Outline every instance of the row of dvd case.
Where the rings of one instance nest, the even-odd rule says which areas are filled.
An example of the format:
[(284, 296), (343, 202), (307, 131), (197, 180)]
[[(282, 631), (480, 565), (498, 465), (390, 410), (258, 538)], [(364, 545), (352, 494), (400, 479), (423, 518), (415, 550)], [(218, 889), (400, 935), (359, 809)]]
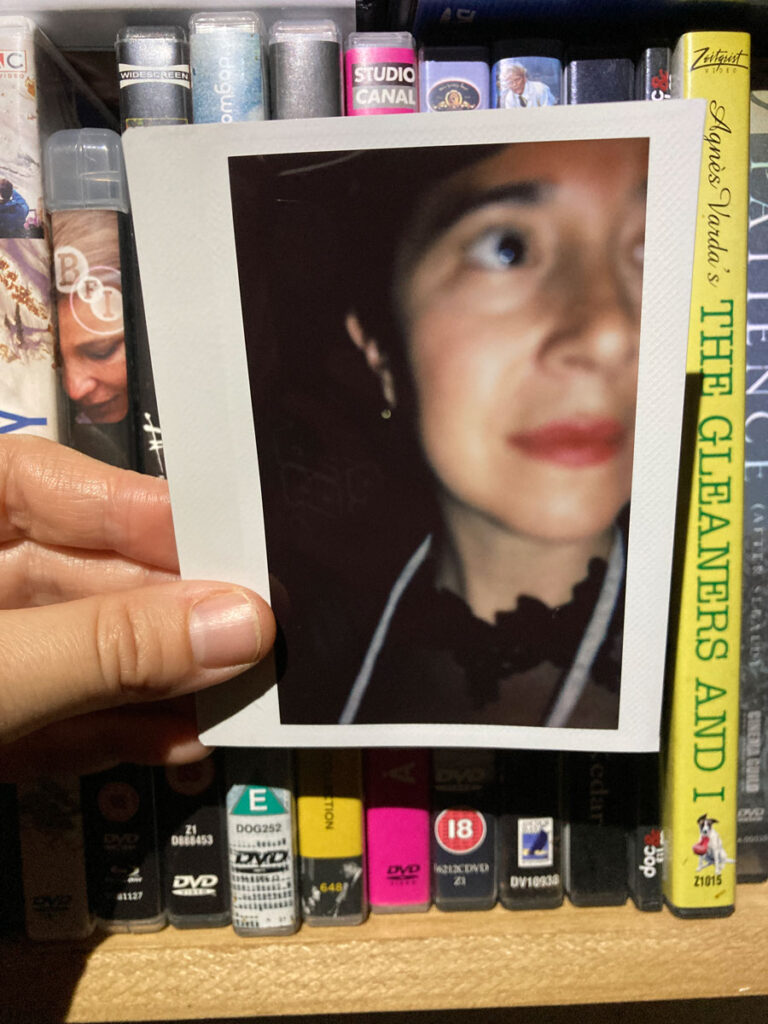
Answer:
[[(568, 49), (543, 40), (506, 40), (470, 54), (447, 49), (423, 49), (417, 52), (410, 37), (366, 36), (369, 51), (364, 58), (349, 45), (344, 59), (347, 72), (347, 113), (371, 113), (416, 112), (420, 95), (421, 109), (445, 111), (477, 108), (483, 104), (474, 102), (484, 91), (478, 86), (487, 82), (492, 104), (509, 108), (553, 104), (563, 100), (580, 103), (622, 100), (633, 98), (664, 99), (670, 96), (670, 51), (667, 47), (645, 50), (639, 61), (622, 58), (567, 60)], [(723, 848), (733, 850), (736, 844), (735, 733), (729, 728), (726, 751), (725, 729), (722, 733), (723, 786), (713, 788), (693, 785), (693, 792), (714, 794), (709, 801), (718, 800), (716, 815), (700, 804), (669, 812), (668, 821), (675, 818), (690, 837), (675, 844), (675, 849), (685, 851), (683, 873), (689, 890), (685, 897), (671, 903), (685, 904), (689, 900), (698, 910), (709, 902), (707, 891), (719, 890), (723, 874), (715, 868), (712, 885), (702, 884), (701, 865), (715, 866), (706, 856), (707, 832), (718, 824), (727, 837)], [(731, 73), (737, 68), (741, 78), (727, 100), (733, 123), (738, 125), (738, 137), (730, 166), (738, 168), (728, 194), (739, 195), (739, 215), (735, 220), (736, 233), (728, 245), (735, 253), (745, 249), (740, 269), (745, 270), (747, 229), (746, 216), (746, 143), (750, 116), (747, 111), (749, 67), (748, 36), (721, 34), (713, 36), (686, 37), (685, 44), (692, 55), (689, 71), (685, 71), (685, 47), (677, 46), (678, 96), (697, 94), (691, 78), (691, 69), (709, 65), (701, 54), (731, 52), (735, 63), (728, 64)], [(698, 715), (690, 730), (691, 754), (696, 760), (701, 737), (698, 730), (715, 728), (707, 723), (710, 717), (716, 725), (731, 715), (736, 706), (737, 658), (733, 657), (737, 646), (738, 601), (722, 613), (728, 621), (728, 666), (718, 665), (716, 689), (707, 689), (707, 701), (721, 691), (729, 696), (731, 712), (708, 708), (712, 716)], [(752, 826), (755, 830), (742, 842), (744, 868), (742, 878), (765, 877), (754, 855), (765, 838), (764, 812), (751, 805), (744, 807), (739, 823), (744, 837)], [(732, 535), (726, 544), (741, 564), (741, 502), (738, 476), (728, 482), (728, 492), (733, 501), (733, 509), (718, 521), (729, 523)], [(742, 765), (750, 762), (752, 793), (760, 745), (764, 711), (752, 706), (748, 736), (750, 755), (743, 748)], [(354, 99), (357, 86), (367, 96), (385, 94), (402, 102), (402, 106), (374, 107)], [(710, 83), (699, 93), (715, 104), (720, 97), (721, 68), (717, 66)], [(710, 160), (718, 160), (712, 149), (723, 137), (722, 126), (715, 123), (710, 132)], [(407, 44), (397, 50), (376, 55), (376, 46), (385, 42)], [(679, 665), (671, 668), (670, 675), (680, 679), (688, 672), (683, 652)], [(744, 418), (739, 408), (741, 400), (736, 394), (734, 406), (727, 409), (727, 417)], [(736, 309), (744, 309), (747, 294), (736, 285)], [(688, 624), (682, 625), (677, 650), (685, 652)], [(696, 334), (691, 341), (691, 353), (697, 352), (701, 341)], [(696, 359), (690, 358), (689, 374), (698, 374)], [(681, 760), (677, 759), (669, 777), (679, 775)], [(679, 785), (668, 784), (668, 793), (681, 793)], [(712, 218), (712, 207), (702, 199), (702, 207)], [(682, 561), (677, 566), (681, 579), (687, 574)], [(754, 638), (761, 631), (753, 625), (751, 631), (754, 655)], [(195, 75), (193, 59), (190, 75), (194, 91)], [(741, 462), (740, 451), (734, 451), (735, 464)], [(739, 361), (745, 352), (737, 345)], [(414, 69), (405, 82), (406, 68)], [(683, 692), (683, 685), (678, 681), (675, 690)], [(741, 323), (737, 323), (736, 336), (740, 336)], [(750, 798), (744, 792), (743, 801), (746, 805)], [(726, 862), (734, 863), (735, 858), (726, 856)], [(685, 593), (694, 593), (687, 583)], [(706, 611), (714, 625), (713, 612)], [(720, 903), (732, 907), (730, 899)], [(759, 384), (751, 388), (753, 393), (759, 390)], [(677, 655), (670, 654), (671, 666)], [(408, 93), (406, 87), (419, 85)], [(566, 55), (564, 74), (562, 57)], [(700, 619), (706, 614), (699, 608)], [(486, 74), (491, 63), (492, 73)]]
[(669, 48), (648, 47), (639, 59), (584, 57), (571, 58), (561, 41), (506, 39), (489, 46), (418, 46), (410, 32), (355, 32), (342, 43), (339, 30), (332, 20), (278, 21), (266, 33), (257, 13), (193, 14), (187, 30), (180, 26), (127, 28), (119, 32), (116, 47), (124, 126), (182, 123), (223, 123), (316, 117), (534, 107), (558, 104), (669, 98)]
[[(652, 782), (656, 758), (590, 754), (538, 752), (470, 750), (427, 750), (418, 749), (225, 751), (193, 765), (162, 769), (123, 765), (82, 779), (80, 797), (56, 780), (20, 793), (23, 843), (44, 802), (67, 823), (47, 827), (85, 836), (80, 871), (75, 857), (77, 835), (69, 835), (68, 877), (58, 874), (56, 892), (25, 894), (27, 930), (36, 938), (73, 938), (87, 936), (95, 925), (108, 931), (152, 931), (169, 923), (178, 928), (232, 926), (239, 935), (290, 934), (304, 922), (309, 925), (355, 925), (373, 913), (425, 912), (433, 903), (440, 911), (491, 909), (497, 902), (509, 910), (559, 908), (566, 895), (575, 906), (623, 905), (630, 896), (639, 910), (661, 910), (662, 842), (654, 808), (628, 798)], [(6, 911), (10, 911), (11, 876), (6, 874)], [(27, 849), (21, 855), (45, 858), (42, 848)], [(33, 876), (35, 864), (26, 864), (24, 877)]]

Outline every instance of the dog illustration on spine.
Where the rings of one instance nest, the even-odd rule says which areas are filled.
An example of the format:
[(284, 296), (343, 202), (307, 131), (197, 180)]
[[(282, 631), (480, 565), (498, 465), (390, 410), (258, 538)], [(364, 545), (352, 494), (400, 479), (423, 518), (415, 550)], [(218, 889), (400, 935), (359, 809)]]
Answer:
[(697, 872), (711, 866), (714, 867), (715, 874), (720, 875), (727, 863), (735, 863), (734, 859), (728, 857), (721, 837), (715, 827), (717, 820), (702, 814), (697, 820), (699, 831), (699, 840), (692, 848), (694, 853), (698, 855), (699, 859)]

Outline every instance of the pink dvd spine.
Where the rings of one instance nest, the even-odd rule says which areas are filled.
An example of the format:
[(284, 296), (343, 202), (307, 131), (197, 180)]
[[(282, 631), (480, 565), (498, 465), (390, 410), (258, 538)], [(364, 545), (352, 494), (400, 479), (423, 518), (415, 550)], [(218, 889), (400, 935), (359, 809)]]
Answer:
[(418, 111), (416, 81), (416, 59), (414, 51), (410, 47), (374, 46), (363, 46), (347, 49), (345, 57), (346, 115), (351, 116), (413, 113)]
[(380, 748), (365, 751), (366, 821), (366, 850), (370, 907), (375, 912), (414, 912), (426, 910), (430, 904), (430, 843), (429, 798), (430, 760), (426, 750)]

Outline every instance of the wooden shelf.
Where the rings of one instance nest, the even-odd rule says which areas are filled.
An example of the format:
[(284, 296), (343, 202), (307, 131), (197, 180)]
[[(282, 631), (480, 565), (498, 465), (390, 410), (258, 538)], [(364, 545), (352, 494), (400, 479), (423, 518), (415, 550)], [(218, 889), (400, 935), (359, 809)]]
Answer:
[(633, 907), (576, 909), (568, 905), (556, 911), (512, 913), (499, 907), (486, 913), (373, 916), (360, 928), (304, 928), (292, 937), (249, 939), (238, 937), (229, 929), (182, 931), (171, 929), (147, 935), (114, 935), (79, 944), (34, 944), (21, 940), (0, 943), (0, 976), (3, 980), (0, 1013), (3, 1021), (105, 1022), (115, 1020), (177, 1020), (216, 1017), (545, 1005), (676, 999), (768, 994), (768, 885), (739, 886), (737, 913), (726, 919), (680, 920), (668, 913), (642, 914)]

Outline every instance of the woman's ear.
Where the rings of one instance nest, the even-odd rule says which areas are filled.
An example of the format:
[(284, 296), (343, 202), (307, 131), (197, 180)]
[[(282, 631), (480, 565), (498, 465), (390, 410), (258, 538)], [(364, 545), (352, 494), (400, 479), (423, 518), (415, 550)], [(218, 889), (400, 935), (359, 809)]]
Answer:
[(355, 312), (349, 312), (345, 319), (345, 325), (349, 336), (353, 343), (363, 354), (369, 367), (378, 378), (385, 401), (390, 409), (394, 409), (397, 404), (394, 377), (387, 356), (381, 349), (378, 342), (367, 334)]

